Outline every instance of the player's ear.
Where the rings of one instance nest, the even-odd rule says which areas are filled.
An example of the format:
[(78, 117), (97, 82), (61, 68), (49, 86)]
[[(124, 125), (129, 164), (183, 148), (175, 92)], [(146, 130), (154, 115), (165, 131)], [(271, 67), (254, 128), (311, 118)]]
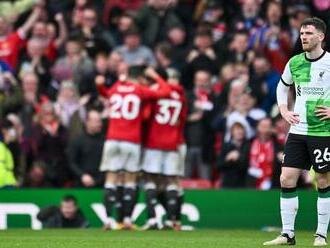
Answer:
[(325, 39), (325, 34), (323, 32), (319, 32), (319, 40), (322, 41)]

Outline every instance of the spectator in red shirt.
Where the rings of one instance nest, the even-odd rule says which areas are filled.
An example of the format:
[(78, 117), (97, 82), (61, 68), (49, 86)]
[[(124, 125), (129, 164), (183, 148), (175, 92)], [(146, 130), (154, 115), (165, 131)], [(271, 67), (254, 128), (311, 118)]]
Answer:
[(6, 62), (14, 69), (16, 68), (19, 52), (24, 40), (26, 39), (27, 34), (39, 17), (41, 13), (41, 8), (37, 5), (25, 23), (14, 32), (10, 32), (11, 28), (11, 24), (3, 17), (0, 17), (0, 58)]
[(32, 33), (32, 37), (34, 38), (38, 38), (44, 41), (45, 43), (45, 49), (44, 53), (46, 57), (47, 57), (49, 61), (54, 62), (58, 54), (58, 51), (61, 47), (65, 41), (67, 37), (67, 28), (64, 19), (63, 14), (60, 13), (56, 14), (55, 19), (58, 25), (59, 29), (59, 34), (57, 37), (56, 33), (56, 29), (53, 23), (47, 23), (40, 21), (39, 21), (33, 26)]
[(283, 153), (280, 149), (275, 139), (272, 135), (272, 122), (270, 118), (265, 118), (260, 120), (257, 126), (257, 136), (252, 140), (250, 150), (249, 166), (248, 173), (251, 179), (253, 177), (253, 182), (252, 186), (257, 189), (266, 190), (270, 189), (272, 186), (272, 177), (275, 163), (279, 163), (282, 159)]

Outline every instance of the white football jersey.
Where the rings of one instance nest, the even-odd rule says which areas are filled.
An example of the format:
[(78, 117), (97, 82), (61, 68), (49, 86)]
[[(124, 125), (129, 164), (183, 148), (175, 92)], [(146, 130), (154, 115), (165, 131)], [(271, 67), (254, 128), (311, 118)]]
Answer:
[(330, 136), (330, 120), (325, 120), (321, 121), (320, 118), (315, 115), (316, 106), (322, 105), (330, 107), (330, 53), (325, 51), (318, 59), (308, 59), (304, 52), (291, 58), (287, 64), (282, 75), (281, 80), (286, 86), (290, 86), (294, 84), (296, 92), (296, 99), (294, 107), (294, 112), (299, 114), (300, 124), (292, 125), (290, 129), (290, 133), (314, 136)]

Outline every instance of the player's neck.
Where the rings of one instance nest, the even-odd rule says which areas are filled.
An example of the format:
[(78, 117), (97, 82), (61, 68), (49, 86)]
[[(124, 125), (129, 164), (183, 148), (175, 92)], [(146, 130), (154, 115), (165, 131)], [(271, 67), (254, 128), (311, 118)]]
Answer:
[(318, 47), (313, 50), (309, 52), (306, 52), (306, 58), (310, 60), (315, 60), (319, 58), (323, 55), (324, 51), (322, 48), (323, 47)]

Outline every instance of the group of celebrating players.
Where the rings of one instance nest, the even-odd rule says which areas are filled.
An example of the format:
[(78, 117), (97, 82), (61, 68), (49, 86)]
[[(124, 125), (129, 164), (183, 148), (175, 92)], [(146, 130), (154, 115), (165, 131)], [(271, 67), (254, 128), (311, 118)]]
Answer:
[[(110, 87), (106, 87), (104, 78), (100, 77), (96, 79), (96, 84), (99, 94), (107, 100), (109, 112), (109, 120), (106, 141), (104, 146), (100, 170), (106, 173), (106, 178), (104, 188), (104, 203), (109, 222), (105, 223), (104, 229), (135, 229), (132, 219), (133, 210), (137, 200), (137, 191), (139, 186), (143, 185), (146, 200), (148, 220), (143, 229), (156, 229), (164, 227), (177, 230), (181, 227), (180, 220), (183, 191), (179, 183), (179, 179), (183, 174), (186, 149), (184, 142), (183, 131), (187, 111), (184, 90), (175, 78), (167, 79), (165, 75), (161, 75), (152, 68), (146, 68), (142, 66), (131, 66), (128, 70), (127, 75), (121, 75), (118, 81)], [(167, 219), (162, 227), (157, 223), (155, 207), (159, 201), (166, 210)], [(117, 223), (110, 220), (116, 208)]]

